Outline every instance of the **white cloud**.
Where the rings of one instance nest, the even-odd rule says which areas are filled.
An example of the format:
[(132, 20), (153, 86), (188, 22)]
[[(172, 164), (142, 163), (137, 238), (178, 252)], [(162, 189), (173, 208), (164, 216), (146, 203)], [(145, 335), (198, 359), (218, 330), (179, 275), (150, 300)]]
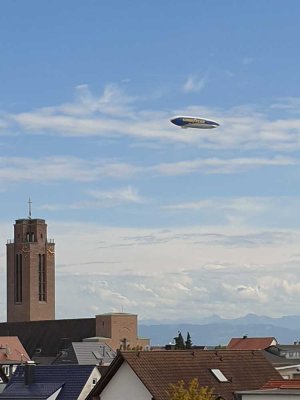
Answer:
[(96, 190), (87, 190), (86, 193), (89, 197), (92, 197), (92, 200), (88, 199), (77, 202), (62, 204), (44, 204), (39, 207), (39, 209), (52, 211), (68, 209), (78, 210), (79, 209), (95, 209), (107, 207), (114, 207), (122, 205), (131, 204), (142, 204), (146, 202), (146, 199), (145, 199), (139, 195), (138, 190), (130, 186), (127, 187), (108, 191)]
[[(299, 197), (276, 196), (272, 197), (255, 196), (249, 197), (219, 197), (197, 200), (178, 203), (165, 204), (160, 207), (168, 213), (179, 215), (188, 213), (211, 223), (219, 221), (226, 225), (239, 226), (247, 224), (249, 226), (263, 226), (263, 224), (271, 226), (291, 226), (299, 223), (297, 216), (300, 212)], [(257, 244), (256, 238), (253, 238), (246, 244), (250, 246)], [(225, 238), (215, 237), (216, 242)], [(262, 245), (267, 243), (260, 238)], [(242, 242), (247, 238), (240, 238)], [(284, 240), (280, 236), (278, 240)]]
[(89, 190), (87, 193), (91, 196), (100, 201), (118, 202), (141, 203), (144, 201), (140, 195), (138, 193), (137, 189), (134, 188), (130, 186), (127, 187), (110, 191), (93, 190)]
[(297, 165), (299, 160), (286, 157), (277, 156), (272, 158), (255, 158), (249, 157), (228, 159), (216, 158), (200, 159), (176, 162), (174, 163), (166, 163), (151, 167), (152, 170), (163, 175), (183, 175), (197, 172), (211, 174), (221, 174), (234, 173), (256, 168), (271, 166), (280, 166)]
[[(139, 176), (175, 176), (186, 175), (195, 173), (204, 174), (222, 174), (237, 173), (256, 168), (279, 166), (283, 167), (287, 166), (298, 165), (299, 161), (295, 158), (278, 156), (271, 158), (236, 158), (230, 159), (212, 158), (181, 161), (147, 166), (143, 165), (134, 165), (129, 163), (97, 159), (89, 160), (74, 157), (64, 156), (53, 156), (44, 158), (6, 157), (0, 157), (0, 183), (6, 183), (21, 182), (21, 181), (49, 183), (66, 181), (75, 182), (93, 182), (106, 178), (121, 179)], [(98, 197), (122, 197), (125, 199), (137, 202), (142, 202), (143, 200), (133, 188), (127, 187), (113, 193), (105, 192), (98, 192)], [(95, 192), (93, 197), (97, 197)]]
[[(261, 314), (261, 309), (266, 315), (297, 314), (300, 298), (300, 276), (299, 267), (294, 255), (299, 253), (300, 232), (288, 230), (277, 231), (218, 226), (207, 227), (202, 226), (170, 229), (166, 231), (154, 229), (112, 228), (96, 224), (66, 223), (47, 221), (50, 236), (55, 238), (56, 246), (57, 318), (86, 317), (102, 312), (121, 311), (137, 313), (140, 319), (156, 319), (158, 308), (161, 319), (178, 320), (194, 321), (201, 317), (215, 313), (228, 318), (246, 314), (250, 312)], [(5, 305), (5, 256), (3, 251), (1, 258), (0, 275), (4, 290), (0, 290), (0, 304)], [(12, 227), (6, 224), (0, 226), (3, 237), (8, 237)], [(252, 242), (252, 246), (248, 247), (247, 242)]]
[[(78, 85), (77, 94), (73, 102), (42, 108), (28, 112), (22, 112), (14, 114), (1, 113), (0, 131), (2, 135), (20, 134), (43, 134), (63, 136), (74, 136), (110, 138), (127, 137), (143, 142), (148, 141), (163, 143), (179, 143), (187, 145), (199, 146), (203, 149), (242, 149), (248, 151), (259, 149), (265, 149), (273, 151), (296, 151), (300, 149), (300, 118), (289, 119), (292, 112), (299, 117), (299, 98), (289, 98), (279, 99), (269, 106), (255, 105), (244, 105), (227, 109), (208, 108), (198, 104), (170, 112), (162, 110), (158, 111), (141, 108), (138, 97), (129, 95), (120, 86), (112, 84), (106, 86), (102, 94), (98, 96), (93, 95), (87, 85)], [(169, 120), (173, 114), (180, 114), (197, 115), (218, 121), (220, 125), (219, 129), (209, 130), (192, 129), (182, 130), (172, 125)], [(191, 76), (186, 83), (186, 90), (200, 90), (206, 82), (206, 78), (200, 79)], [(279, 110), (275, 115), (274, 110)]]
[(207, 82), (207, 78), (206, 76), (201, 78), (198, 77), (193, 75), (190, 75), (187, 79), (183, 86), (183, 91), (187, 93), (192, 92), (198, 92), (202, 90), (205, 86)]
[[(95, 225), (79, 224), (66, 225), (62, 227), (57, 224), (47, 222), (56, 237), (58, 281), (66, 275), (72, 284), (74, 294), (80, 287), (84, 288), (84, 300), (86, 312), (91, 312), (90, 305), (101, 312), (124, 309), (129, 312), (136, 312), (140, 318), (156, 318), (158, 308), (162, 318), (177, 320), (179, 315), (185, 315), (185, 320), (194, 320), (198, 317), (216, 312), (227, 318), (252, 312), (260, 313), (262, 304), (266, 314), (277, 315), (288, 310), (289, 314), (297, 311), (296, 299), (300, 301), (299, 280), (299, 268), (288, 260), (299, 251), (300, 231), (250, 231), (245, 228), (205, 227), (196, 227), (172, 229), (165, 231), (150, 229), (107, 228)], [(95, 256), (102, 260), (116, 261), (115, 263), (95, 262)], [(67, 310), (70, 316), (74, 311), (71, 300)], [(80, 265), (81, 260), (86, 263), (90, 261), (90, 264)], [(252, 242), (252, 246), (248, 246), (247, 242)], [(280, 270), (280, 279), (276, 277)], [(59, 266), (65, 264), (63, 269)], [(60, 278), (62, 271), (64, 275)]]
[(82, 182), (91, 182), (105, 177), (118, 178), (130, 177), (137, 173), (139, 169), (132, 165), (124, 163), (112, 162), (107, 164), (107, 160), (99, 160), (89, 161), (79, 158), (64, 156), (55, 156), (36, 159), (21, 157), (0, 157), (0, 182), (17, 182), (21, 181), (42, 182), (56, 182), (68, 180)]

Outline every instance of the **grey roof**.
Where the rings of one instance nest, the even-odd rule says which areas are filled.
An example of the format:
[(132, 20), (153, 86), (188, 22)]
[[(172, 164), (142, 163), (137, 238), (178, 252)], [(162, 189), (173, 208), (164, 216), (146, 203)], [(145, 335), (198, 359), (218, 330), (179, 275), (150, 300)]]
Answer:
[(110, 364), (113, 360), (115, 358), (116, 354), (108, 345), (104, 343), (88, 342), (73, 342), (72, 344), (79, 364), (89, 364), (106, 365)]
[(277, 346), (276, 347), (281, 350), (293, 351), (297, 350), (300, 351), (300, 345), (298, 344), (286, 344), (288, 345), (281, 344), (277, 344)]
[(272, 346), (266, 350), (262, 350), (262, 354), (271, 362), (273, 366), (291, 365), (300, 364), (300, 359), (294, 358), (287, 358), (281, 355), (277, 346)]
[(116, 354), (107, 344), (98, 342), (73, 342), (67, 349), (63, 350), (53, 363), (54, 364), (69, 364), (92, 365), (108, 365), (112, 362), (116, 355)]
[(36, 399), (46, 399), (53, 393), (61, 387), (63, 387), (56, 400), (72, 400), (77, 399), (82, 390), (95, 367), (94, 365), (65, 365), (45, 366), (40, 365), (36, 366), (31, 366), (33, 369), (33, 383), (26, 385), (24, 384), (25, 378), (25, 366), (18, 366), (14, 374), (3, 392), (0, 396), (0, 400)]
[(29, 356), (32, 358), (36, 356), (41, 357), (56, 357), (59, 351), (67, 347), (66, 344), (69, 345), (73, 342), (80, 341), (84, 338), (92, 337), (96, 335), (96, 325), (95, 318), (85, 318), (81, 319), (48, 320), (42, 321), (34, 321), (16, 322), (0, 323), (0, 336), (18, 336)]
[(50, 383), (34, 383), (27, 386), (22, 383), (18, 382), (11, 385), (7, 385), (7, 386), (3, 393), (0, 397), (2, 399), (16, 399), (20, 398), (37, 399), (46, 399), (54, 393), (60, 388), (64, 385), (64, 382)]

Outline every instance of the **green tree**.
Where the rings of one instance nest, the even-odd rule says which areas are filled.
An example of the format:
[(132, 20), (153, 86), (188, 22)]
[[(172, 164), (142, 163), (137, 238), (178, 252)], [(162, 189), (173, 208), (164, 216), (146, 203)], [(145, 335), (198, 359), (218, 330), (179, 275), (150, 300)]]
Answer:
[(185, 345), (183, 337), (180, 331), (178, 331), (178, 336), (174, 338), (175, 342), (175, 349), (181, 350), (185, 349)]
[(197, 378), (193, 378), (187, 386), (182, 379), (175, 384), (170, 384), (168, 394), (168, 400), (215, 400), (214, 389), (207, 387), (208, 386), (202, 387), (200, 386)]
[(185, 342), (185, 348), (187, 349), (191, 349), (192, 345), (191, 337), (189, 332), (187, 332), (187, 338)]

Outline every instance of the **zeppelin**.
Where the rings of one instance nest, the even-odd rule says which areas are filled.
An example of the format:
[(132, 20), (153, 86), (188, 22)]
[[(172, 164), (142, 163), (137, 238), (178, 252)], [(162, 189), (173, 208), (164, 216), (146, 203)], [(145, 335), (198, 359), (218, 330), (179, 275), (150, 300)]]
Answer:
[(209, 129), (219, 127), (219, 124), (216, 122), (202, 118), (196, 117), (181, 116), (177, 116), (170, 119), (172, 123), (182, 128), (190, 128)]

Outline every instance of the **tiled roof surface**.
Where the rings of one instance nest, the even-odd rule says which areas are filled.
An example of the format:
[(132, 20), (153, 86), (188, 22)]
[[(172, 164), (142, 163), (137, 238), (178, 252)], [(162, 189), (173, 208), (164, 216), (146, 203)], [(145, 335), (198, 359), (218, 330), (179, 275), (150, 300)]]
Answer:
[[(123, 352), (119, 353), (106, 374), (98, 383), (92, 393), (99, 395), (114, 374), (125, 360), (144, 384), (156, 400), (167, 400), (167, 392), (170, 383), (175, 383), (182, 379), (186, 382), (190, 382), (193, 378), (197, 377), (201, 386), (208, 386), (215, 389), (215, 394), (221, 396), (227, 400), (232, 400), (234, 397), (233, 392), (240, 390), (251, 390), (261, 388), (264, 383), (271, 379), (282, 379), (280, 375), (259, 351), (204, 350), (186, 351), (180, 351), (147, 352)], [(229, 380), (226, 382), (219, 382), (210, 369), (219, 369), (225, 376)]]
[(226, 349), (233, 350), (262, 350), (267, 348), (272, 345), (272, 342), (276, 339), (273, 337), (254, 337), (252, 338), (244, 337), (242, 338), (232, 338), (228, 344)]
[(272, 379), (265, 383), (262, 387), (262, 389), (271, 389), (275, 388), (286, 389), (300, 389), (300, 380), (290, 379), (278, 380), (274, 380)]
[(12, 362), (13, 361), (18, 363), (21, 362), (29, 361), (30, 359), (26, 351), (20, 341), (18, 337), (14, 336), (0, 336), (0, 363), (2, 364), (8, 361)]
[(26, 386), (24, 384), (24, 366), (19, 366), (0, 397), (0, 399), (14, 399), (16, 400), (30, 394), (36, 396), (39, 398), (47, 398), (51, 390), (56, 391), (59, 387), (64, 386), (56, 400), (73, 400), (77, 399), (92, 372), (95, 367), (90, 365), (66, 365), (44, 366), (39, 365), (34, 367), (33, 378), (33, 383)]
[(63, 382), (56, 383), (35, 383), (26, 387), (23, 383), (15, 383), (7, 387), (0, 398), (2, 400), (9, 399), (26, 398), (31, 399), (33, 398), (46, 399), (55, 392), (61, 387), (63, 386)]

